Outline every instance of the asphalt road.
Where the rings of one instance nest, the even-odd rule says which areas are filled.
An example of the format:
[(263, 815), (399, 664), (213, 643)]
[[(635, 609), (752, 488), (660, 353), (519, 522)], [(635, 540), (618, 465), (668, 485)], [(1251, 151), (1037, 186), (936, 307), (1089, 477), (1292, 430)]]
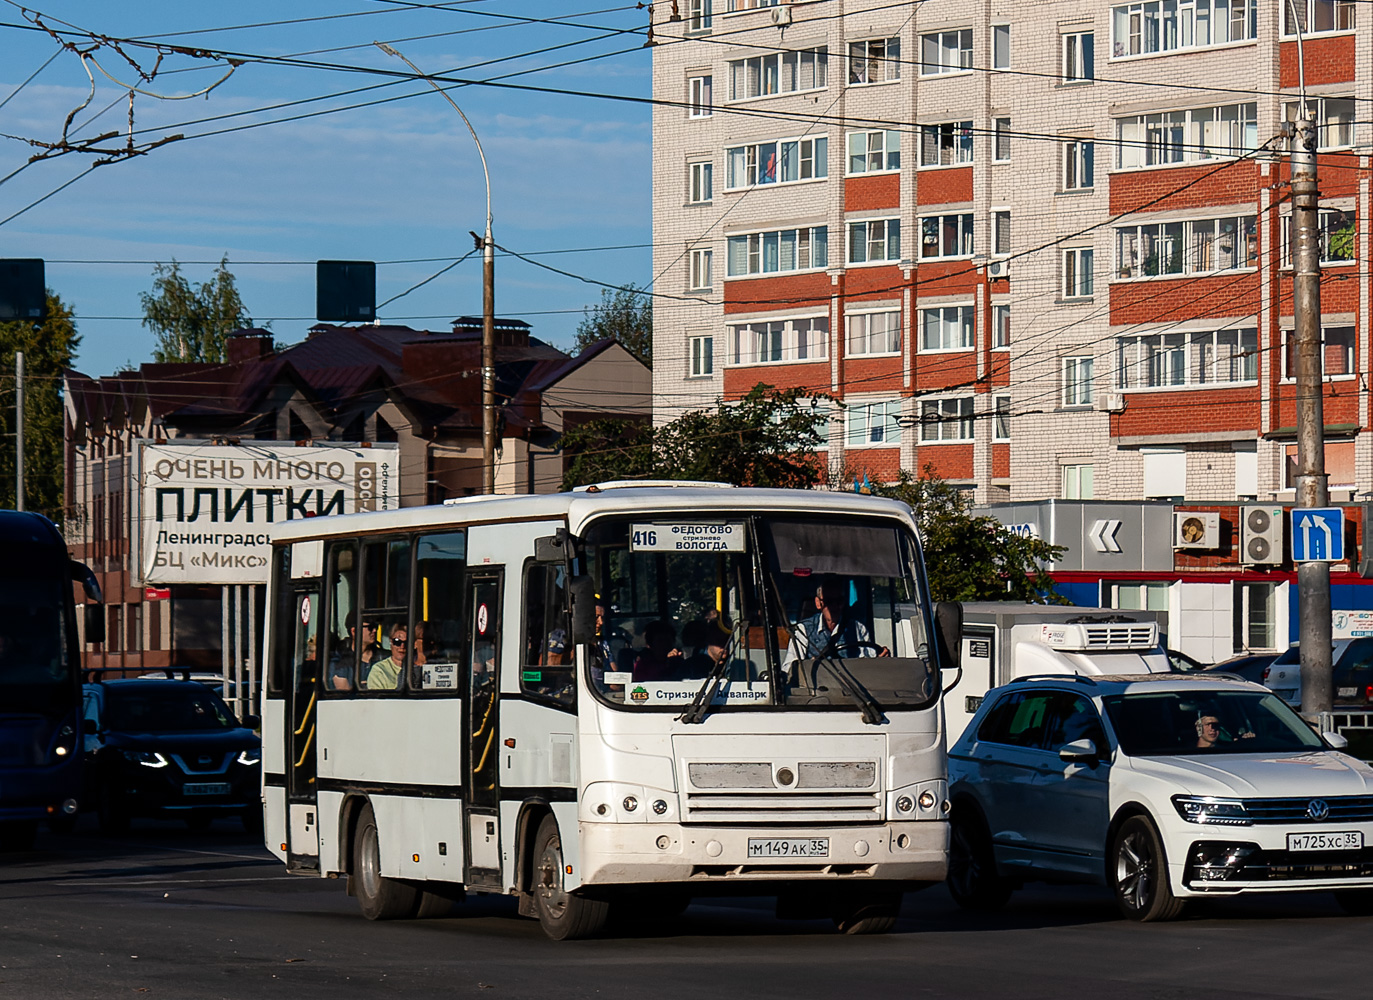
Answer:
[(0, 856), (0, 997), (292, 998), (443, 997), (753, 998), (848, 997), (1186, 998), (1357, 997), (1369, 994), (1368, 946), (1373, 919), (1344, 917), (1328, 895), (1279, 895), (1250, 901), (1209, 902), (1175, 924), (1137, 925), (1121, 920), (1104, 890), (1034, 886), (1016, 895), (1005, 912), (990, 918), (965, 914), (940, 887), (909, 896), (895, 934), (862, 938), (839, 937), (827, 922), (778, 922), (770, 899), (703, 900), (670, 925), (631, 925), (602, 940), (556, 943), (546, 940), (535, 921), (517, 918), (511, 900), (476, 897), (440, 920), (372, 924), (362, 918), (340, 882), (291, 876), (262, 848), (226, 820), (196, 836), (172, 824), (140, 823), (122, 840), (105, 839), (84, 825), (73, 836), (40, 835), (36, 851)]

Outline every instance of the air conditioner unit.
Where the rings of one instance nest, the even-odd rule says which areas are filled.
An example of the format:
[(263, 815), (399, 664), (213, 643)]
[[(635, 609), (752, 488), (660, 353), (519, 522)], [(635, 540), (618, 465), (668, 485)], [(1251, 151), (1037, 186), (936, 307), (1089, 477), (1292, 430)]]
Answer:
[(1240, 562), (1246, 564), (1280, 564), (1283, 560), (1283, 528), (1284, 514), (1282, 506), (1264, 506), (1253, 505), (1242, 507), (1240, 511), (1241, 524), (1240, 553)]
[(995, 260), (988, 263), (987, 268), (987, 274), (990, 279), (1009, 278), (1009, 261), (1005, 260)]
[(783, 27), (790, 25), (792, 22), (792, 14), (790, 6), (777, 6), (772, 9), (771, 14), (772, 23), (776, 26)]
[(1218, 512), (1174, 511), (1174, 538), (1173, 549), (1178, 550), (1205, 550), (1218, 548), (1220, 543), (1220, 521)]
[(1121, 412), (1126, 408), (1126, 402), (1124, 394), (1119, 392), (1102, 392), (1096, 396), (1096, 408), (1101, 411), (1114, 413)]
[(1099, 622), (1092, 621), (1045, 624), (1041, 626), (1040, 642), (1056, 650), (1066, 652), (1113, 652), (1152, 649), (1158, 645), (1158, 626), (1156, 622), (1139, 622), (1127, 619), (1121, 621)]

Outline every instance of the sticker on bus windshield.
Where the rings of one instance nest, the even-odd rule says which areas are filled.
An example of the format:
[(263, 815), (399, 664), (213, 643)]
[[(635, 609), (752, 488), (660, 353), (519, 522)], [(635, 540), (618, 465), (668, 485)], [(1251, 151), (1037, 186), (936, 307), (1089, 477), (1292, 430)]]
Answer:
[[(699, 678), (686, 681), (636, 682), (626, 692), (625, 703), (631, 705), (675, 705), (686, 706), (692, 703), (701, 689), (702, 682)], [(714, 705), (765, 704), (769, 701), (769, 684), (765, 682), (751, 682), (725, 681), (716, 691), (712, 701)]]
[(631, 528), (630, 552), (746, 552), (744, 524), (740, 523), (716, 523), (692, 522), (677, 523), (633, 524)]

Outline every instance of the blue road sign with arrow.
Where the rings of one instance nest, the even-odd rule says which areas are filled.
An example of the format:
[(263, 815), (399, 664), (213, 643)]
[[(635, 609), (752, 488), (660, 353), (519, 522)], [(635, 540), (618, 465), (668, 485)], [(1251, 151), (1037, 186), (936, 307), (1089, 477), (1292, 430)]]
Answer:
[(1291, 508), (1291, 513), (1290, 536), (1293, 562), (1337, 562), (1343, 560), (1344, 517), (1342, 508)]

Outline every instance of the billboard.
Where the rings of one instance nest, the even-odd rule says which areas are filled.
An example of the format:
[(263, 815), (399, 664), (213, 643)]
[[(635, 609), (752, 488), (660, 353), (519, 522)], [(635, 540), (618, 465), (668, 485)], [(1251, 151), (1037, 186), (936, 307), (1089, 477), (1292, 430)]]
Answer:
[(204, 442), (141, 443), (136, 473), (139, 505), (141, 583), (145, 585), (266, 583), (269, 574), (271, 525), (300, 518), (399, 508), (399, 458), (397, 445), (296, 447), (292, 442), (246, 442), (240, 445), (221, 445)]

